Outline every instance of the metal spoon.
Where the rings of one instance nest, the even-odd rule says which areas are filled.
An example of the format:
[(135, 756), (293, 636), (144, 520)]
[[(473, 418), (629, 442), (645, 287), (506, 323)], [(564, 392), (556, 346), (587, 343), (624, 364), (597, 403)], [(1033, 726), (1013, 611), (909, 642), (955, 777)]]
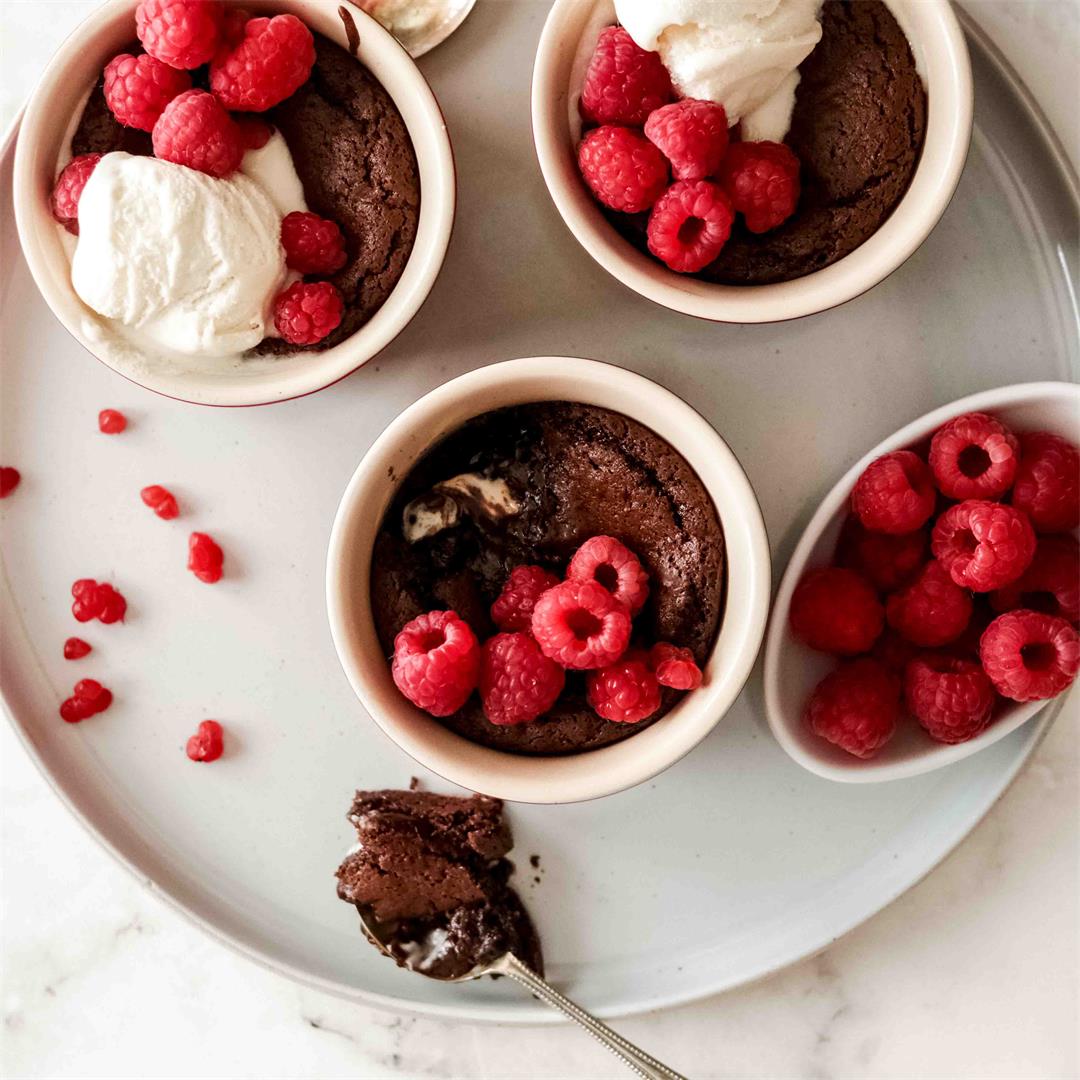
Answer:
[(491, 962), (479, 965), (463, 975), (451, 978), (440, 978), (409, 962), (403, 962), (400, 956), (392, 950), (379, 934), (380, 924), (364, 906), (357, 904), (362, 929), (368, 940), (387, 956), (411, 970), (446, 982), (463, 982), (489, 975), (504, 975), (516, 981), (547, 1004), (557, 1009), (584, 1029), (618, 1058), (635, 1074), (648, 1080), (685, 1080), (687, 1079), (634, 1045), (560, 993), (529, 967), (511, 953), (506, 953)]
[(359, 0), (359, 6), (375, 18), (398, 39), (414, 60), (433, 49), (459, 28), (474, 6), (476, 0), (446, 0), (438, 16), (431, 18), (410, 19), (417, 9), (423, 10), (423, 2), (405, 5), (396, 4), (392, 0)]

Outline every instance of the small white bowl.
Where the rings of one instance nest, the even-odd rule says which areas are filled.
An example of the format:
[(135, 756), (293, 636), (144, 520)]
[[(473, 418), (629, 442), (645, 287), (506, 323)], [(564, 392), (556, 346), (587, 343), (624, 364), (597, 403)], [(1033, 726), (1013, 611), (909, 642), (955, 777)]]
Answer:
[(766, 323), (796, 318), (823, 311), (861, 295), (897, 269), (926, 239), (944, 212), (956, 188), (967, 154), (972, 128), (973, 94), (970, 60), (963, 33), (947, 0), (884, 0), (908, 38), (927, 89), (928, 113), (922, 154), (908, 190), (882, 226), (857, 249), (830, 266), (793, 281), (766, 285), (734, 286), (715, 284), (671, 271), (617, 233), (581, 180), (575, 158), (581, 130), (578, 108), (585, 56), (602, 27), (616, 22), (613, 0), (555, 0), (540, 38), (535, 61), (532, 90), (533, 135), (540, 166), (552, 198), (570, 231), (596, 261), (627, 287), (667, 308), (709, 320), (728, 323)]
[[(637, 374), (596, 361), (564, 357), (534, 357), (495, 364), (457, 378), (421, 398), (389, 425), (364, 457), (344, 493), (331, 534), (327, 565), (327, 602), (331, 632), (344, 670), (363, 705), (382, 730), (415, 760), (451, 782), (488, 795), (521, 802), (558, 803), (587, 800), (625, 789), (654, 776), (686, 754), (711, 731), (740, 693), (758, 653), (767, 617), (771, 574), (768, 542), (756, 496), (734, 454), (707, 422), (680, 398)], [(370, 595), (371, 552), (381, 520), (402, 478), (429, 447), (473, 417), (493, 409), (530, 402), (566, 400), (608, 408), (635, 419), (666, 439), (693, 467), (714, 502), (724, 531), (727, 573), (726, 603), (717, 640), (705, 667), (705, 682), (657, 722), (613, 746), (566, 756), (538, 757), (505, 753), (466, 740), (408, 702), (396, 688), (372, 618)]]
[(349, 49), (344, 14), (350, 15), (358, 32), (357, 57), (384, 87), (402, 115), (414, 147), (420, 175), (421, 201), (416, 239), (404, 272), (385, 303), (366, 324), (339, 345), (321, 352), (303, 351), (217, 370), (203, 362), (191, 370), (129, 362), (93, 340), (101, 323), (74, 292), (63, 231), (51, 217), (49, 198), (76, 114), (107, 61), (135, 40), (135, 0), (109, 0), (87, 18), (57, 51), (32, 94), (20, 125), (14, 163), (13, 198), (20, 241), (31, 273), (54, 314), (79, 343), (109, 367), (142, 386), (170, 397), (203, 405), (242, 406), (272, 403), (315, 392), (349, 375), (390, 343), (407, 325), (425, 300), (443, 263), (454, 220), (456, 189), (454, 161), (445, 122), (431, 89), (407, 52), (378, 22), (348, 2), (328, 4), (319, 0), (252, 0), (243, 6), (257, 14), (295, 13), (312, 30)]
[(1052, 430), (1080, 445), (1080, 387), (1066, 383), (1047, 382), (1015, 385), (977, 393), (937, 409), (908, 424), (863, 456), (837, 483), (810, 520), (789, 561), (774, 601), (766, 645), (764, 668), (765, 700), (769, 727), (785, 751), (801, 766), (827, 779), (852, 783), (868, 783), (916, 776), (959, 761), (997, 742), (1034, 716), (1047, 702), (1003, 703), (985, 732), (964, 744), (950, 745), (934, 742), (911, 717), (902, 719), (894, 737), (874, 759), (860, 760), (811, 732), (803, 721), (804, 707), (814, 687), (837, 663), (836, 659), (808, 648), (790, 632), (789, 613), (792, 594), (807, 569), (826, 565), (831, 561), (856, 480), (870, 462), (885, 453), (918, 445), (953, 417), (972, 411), (991, 412), (1016, 432)]

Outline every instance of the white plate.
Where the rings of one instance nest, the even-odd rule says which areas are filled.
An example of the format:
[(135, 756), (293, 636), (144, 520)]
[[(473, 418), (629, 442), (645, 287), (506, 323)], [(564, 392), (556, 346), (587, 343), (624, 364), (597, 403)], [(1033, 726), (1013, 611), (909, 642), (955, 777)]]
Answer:
[[(415, 767), (365, 718), (337, 663), (326, 623), (321, 584), (329, 526), (344, 484), (374, 437), (404, 406), (452, 375), (499, 359), (542, 352), (602, 357), (643, 372), (692, 402), (732, 445), (760, 495), (779, 571), (827, 486), (870, 445), (929, 408), (982, 388), (1023, 380), (1071, 378), (1080, 350), (1074, 301), (1076, 194), (1028, 102), (976, 42), (977, 128), (969, 166), (950, 211), (923, 249), (887, 282), (842, 309), (787, 325), (743, 328), (710, 325), (659, 309), (624, 290), (582, 253), (559, 220), (536, 169), (527, 122), (531, 55), (546, 11), (543, 4), (481, 4), (453, 38), (423, 61), (455, 138), (461, 186), (458, 226), (443, 273), (424, 309), (393, 346), (354, 377), (312, 398), (255, 410), (209, 410), (156, 398), (126, 383), (82, 352), (47, 313), (18, 254), (10, 213), (10, 146), (2, 158), (0, 282), (4, 338), (0, 460), (23, 470), (23, 486), (0, 506), (4, 561), (0, 595), (2, 686), (14, 722), (57, 791), (126, 864), (210, 931), (255, 959), (310, 983), (369, 1001), (475, 1019), (549, 1021), (548, 1011), (503, 982), (445, 987), (397, 970), (361, 941), (353, 913), (335, 898), (332, 871), (351, 839), (344, 815), (353, 787), (406, 784)], [(1052, 713), (959, 765), (908, 781), (855, 788), (814, 777), (789, 760), (767, 731), (757, 675), (724, 722), (695, 752), (650, 784), (582, 806), (513, 807), (523, 892), (540, 925), (554, 981), (593, 1010), (609, 1016), (681, 1002), (756, 978), (825, 946), (915, 883), (973, 827), (1028, 757)], [(81, 627), (97, 651), (77, 664), (61, 659), (62, 640), (81, 630), (69, 615), (69, 583), (83, 575), (114, 578), (131, 601), (126, 625)], [(74, 728), (56, 716), (57, 703), (82, 675), (98, 675), (117, 692), (114, 707)], [(187, 535), (198, 527), (223, 542), (230, 576), (211, 588), (184, 570)], [(230, 730), (229, 755), (209, 767), (185, 760), (182, 743), (203, 717), (218, 717)], [(155, 481), (175, 487), (185, 516), (162, 523), (139, 503), (138, 489)], [(127, 411), (132, 426), (119, 438), (98, 435), (95, 413), (107, 405)], [(477, 93), (475, 71), (503, 72), (500, 93)], [(530, 853), (541, 855), (540, 884), (527, 872)]]

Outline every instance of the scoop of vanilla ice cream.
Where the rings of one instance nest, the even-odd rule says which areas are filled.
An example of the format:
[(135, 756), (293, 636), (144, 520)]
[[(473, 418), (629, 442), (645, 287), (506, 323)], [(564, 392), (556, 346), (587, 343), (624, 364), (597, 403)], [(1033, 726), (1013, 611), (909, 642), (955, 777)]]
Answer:
[(781, 140), (788, 131), (798, 78), (797, 68), (821, 38), (821, 27), (818, 21), (822, 0), (616, 0), (615, 7), (620, 22), (639, 46), (659, 53), (680, 95), (723, 104), (730, 124), (744, 121), (744, 138)]
[(280, 243), (280, 213), (258, 182), (241, 173), (223, 180), (160, 159), (117, 152), (103, 156), (80, 195), (80, 232), (72, 263), (72, 282), (76, 292), (92, 310), (123, 325), (141, 346), (183, 355), (222, 356), (238, 354), (258, 344), (264, 336), (271, 302), (285, 279), (284, 253)]

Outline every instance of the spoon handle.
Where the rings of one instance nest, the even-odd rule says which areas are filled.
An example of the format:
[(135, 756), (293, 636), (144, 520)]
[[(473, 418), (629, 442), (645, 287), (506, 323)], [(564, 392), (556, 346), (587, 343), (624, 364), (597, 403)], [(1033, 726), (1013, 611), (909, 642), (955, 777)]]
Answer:
[(516, 980), (544, 1002), (560, 1011), (587, 1031), (635, 1073), (646, 1080), (685, 1080), (687, 1079), (634, 1045), (567, 998), (514, 956), (508, 954), (499, 966), (501, 972)]

